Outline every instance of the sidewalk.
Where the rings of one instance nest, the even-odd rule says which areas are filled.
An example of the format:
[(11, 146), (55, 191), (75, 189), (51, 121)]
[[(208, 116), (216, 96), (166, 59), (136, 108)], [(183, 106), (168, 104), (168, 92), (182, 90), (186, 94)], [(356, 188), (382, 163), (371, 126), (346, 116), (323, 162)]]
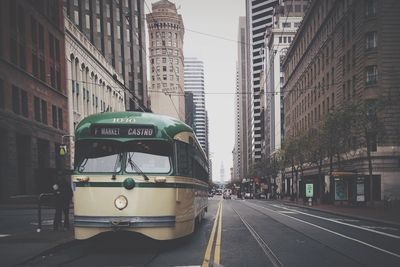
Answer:
[(1, 264), (3, 266), (15, 266), (25, 262), (34, 257), (52, 249), (57, 246), (68, 243), (73, 240), (73, 230), (55, 232), (50, 229), (42, 229), (42, 232), (38, 233), (34, 231), (14, 235), (7, 237), (0, 238)]
[[(56, 247), (63, 244), (68, 245), (70, 241), (74, 241), (73, 226), (70, 230), (64, 231), (53, 231), (52, 221), (54, 217), (54, 207), (46, 206), (42, 207), (42, 227), (40, 232), (37, 232), (37, 213), (38, 205), (34, 203), (25, 203), (23, 204), (4, 204), (0, 205), (0, 212), (2, 221), (0, 231), (0, 252), (1, 266), (17, 266), (45, 252), (49, 252)], [(72, 212), (70, 214), (70, 221), (73, 217)]]
[(400, 227), (400, 213), (399, 209), (391, 208), (386, 208), (378, 206), (373, 207), (367, 206), (342, 206), (330, 204), (313, 204), (313, 206), (308, 206), (308, 203), (303, 204), (302, 199), (297, 203), (293, 201), (283, 199), (278, 201), (288, 205), (314, 210), (331, 213), (334, 214), (353, 218), (362, 220), (366, 220), (381, 223), (390, 224), (395, 226)]

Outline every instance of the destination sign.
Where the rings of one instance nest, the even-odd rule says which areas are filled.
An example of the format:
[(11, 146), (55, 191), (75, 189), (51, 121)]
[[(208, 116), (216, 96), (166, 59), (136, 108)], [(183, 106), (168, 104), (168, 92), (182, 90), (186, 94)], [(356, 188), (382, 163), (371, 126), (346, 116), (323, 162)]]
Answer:
[(93, 125), (91, 128), (91, 135), (98, 137), (129, 137), (133, 138), (140, 137), (155, 137), (155, 130), (153, 126), (145, 125)]

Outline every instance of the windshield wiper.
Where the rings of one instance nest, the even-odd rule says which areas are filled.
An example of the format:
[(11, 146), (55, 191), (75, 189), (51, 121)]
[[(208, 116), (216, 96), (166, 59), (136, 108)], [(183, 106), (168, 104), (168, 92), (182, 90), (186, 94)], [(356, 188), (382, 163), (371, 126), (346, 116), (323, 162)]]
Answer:
[(142, 171), (132, 159), (132, 157), (134, 153), (133, 151), (131, 155), (128, 151), (128, 162), (133, 169), (138, 173), (142, 175), (147, 182), (149, 179), (147, 175)]
[(118, 166), (122, 159), (123, 155), (123, 153), (119, 153), (116, 161), (114, 166), (113, 173), (111, 178), (112, 180), (116, 180), (116, 174), (120, 171), (117, 171)]

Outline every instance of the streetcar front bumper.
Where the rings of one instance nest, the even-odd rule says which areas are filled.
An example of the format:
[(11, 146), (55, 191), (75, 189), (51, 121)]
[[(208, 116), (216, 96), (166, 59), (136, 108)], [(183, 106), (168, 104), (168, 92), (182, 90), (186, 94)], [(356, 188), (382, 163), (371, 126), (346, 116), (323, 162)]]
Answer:
[(175, 216), (78, 216), (74, 215), (74, 227), (101, 228), (144, 228), (167, 227), (175, 227), (176, 220)]

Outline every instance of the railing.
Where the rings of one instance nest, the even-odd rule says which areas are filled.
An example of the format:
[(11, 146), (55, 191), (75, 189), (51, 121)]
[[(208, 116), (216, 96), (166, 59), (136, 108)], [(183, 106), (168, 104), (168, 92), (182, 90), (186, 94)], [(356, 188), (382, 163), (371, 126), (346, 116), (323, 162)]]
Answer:
[(42, 216), (41, 212), (42, 206), (42, 202), (47, 198), (54, 197), (54, 193), (43, 193), (39, 195), (38, 200), (38, 227), (36, 231), (39, 233), (40, 231), (41, 233), (42, 223)]

